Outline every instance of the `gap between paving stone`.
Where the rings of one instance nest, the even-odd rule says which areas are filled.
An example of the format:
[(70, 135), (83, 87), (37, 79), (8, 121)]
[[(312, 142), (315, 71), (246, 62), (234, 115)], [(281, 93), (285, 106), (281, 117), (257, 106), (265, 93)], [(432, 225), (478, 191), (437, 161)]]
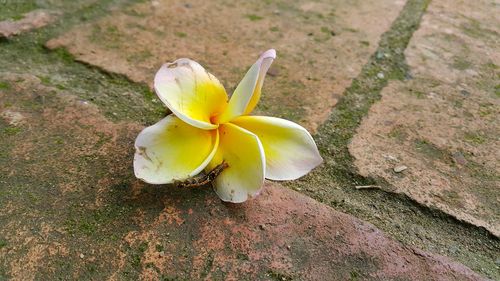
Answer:
[[(379, 70), (391, 69), (397, 78), (403, 78), (405, 73), (404, 60), (400, 59), (406, 43), (397, 43), (397, 38), (391, 36), (406, 35), (410, 37), (412, 33), (404, 30), (419, 24), (415, 19), (405, 26), (404, 21), (400, 19), (382, 40), (377, 55), (380, 51), (399, 56), (397, 60), (391, 59), (391, 64), (377, 61), (376, 54), (347, 91), (346, 98), (340, 103), (335, 112), (321, 129), (318, 135), (320, 147), (325, 155), (332, 154), (326, 158), (327, 163), (323, 168), (299, 182), (288, 185), (336, 208), (371, 222), (398, 239), (408, 244), (414, 244), (421, 248), (453, 257), (477, 271), (493, 278), (498, 277), (498, 272), (494, 273), (494, 261), (486, 261), (499, 251), (498, 241), (489, 236), (487, 232), (465, 224), (461, 224), (447, 216), (420, 206), (402, 196), (375, 190), (353, 190), (352, 185), (372, 183), (356, 174), (346, 146), (359, 122), (369, 107), (378, 97), (381, 88), (387, 84), (384, 80), (392, 74), (387, 72), (383, 81), (373, 81)], [(46, 75), (69, 68), (79, 70), (64, 74), (71, 76), (71, 84), (89, 79), (95, 79), (106, 86), (124, 89), (137, 89), (121, 77), (105, 75), (92, 68), (71, 64), (72, 58), (63, 53), (60, 55), (52, 53), (47, 54), (39, 48), (27, 49), (41, 60), (22, 63), (21, 66), (42, 61), (48, 63), (49, 71), (39, 69), (34, 71)], [(409, 1), (399, 18), (412, 18), (411, 13), (421, 9), (427, 1)], [(25, 48), (17, 51), (17, 55), (27, 50), (26, 42), (31, 42), (31, 36), (43, 41), (44, 36), (30, 34), (12, 43), (10, 47), (15, 48), (20, 46)], [(97, 101), (100, 108), (116, 119), (126, 118), (127, 114), (117, 116), (109, 114), (109, 107), (104, 103)], [(347, 186), (348, 188), (335, 189), (336, 194), (329, 196), (321, 193), (340, 186)], [(456, 253), (447, 247), (454, 244), (464, 248)], [(75, 93), (87, 99), (86, 88)], [(113, 95), (102, 87), (101, 94)], [(370, 90), (370, 96), (364, 95), (363, 88)], [(493, 268), (493, 271), (481, 270), (482, 266)], [(143, 117), (133, 116), (130, 118), (145, 121)], [(426, 236), (426, 232), (431, 233), (429, 237), (422, 239), (418, 236)], [(329, 179), (320, 179), (325, 173)], [(57, 67), (51, 68), (50, 63), (55, 63)], [(4, 60), (9, 53), (5, 52)], [(68, 77), (60, 77), (62, 81)], [(421, 12), (416, 14), (418, 18)], [(420, 228), (415, 230), (413, 226)]]

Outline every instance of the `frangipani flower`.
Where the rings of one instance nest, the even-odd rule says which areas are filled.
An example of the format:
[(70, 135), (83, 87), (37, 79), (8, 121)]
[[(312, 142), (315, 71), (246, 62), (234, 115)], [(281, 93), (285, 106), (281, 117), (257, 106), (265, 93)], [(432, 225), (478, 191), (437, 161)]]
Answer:
[(135, 143), (134, 169), (136, 177), (152, 184), (165, 184), (187, 179), (196, 175), (204, 170), (209, 171), (224, 162), (228, 165), (212, 183), (217, 194), (222, 200), (236, 203), (243, 202), (259, 193), (265, 178), (273, 180), (292, 180), (301, 177), (321, 163), (322, 159), (313, 139), (306, 129), (295, 123), (279, 118), (249, 115), (259, 101), (265, 76), (276, 55), (276, 51), (272, 49), (263, 53), (251, 67), (237, 87), (229, 100), (225, 90), (217, 78), (208, 72), (197, 62), (184, 58), (163, 65), (157, 73), (154, 80), (154, 88), (159, 98), (173, 113), (152, 126), (145, 128), (138, 136)]

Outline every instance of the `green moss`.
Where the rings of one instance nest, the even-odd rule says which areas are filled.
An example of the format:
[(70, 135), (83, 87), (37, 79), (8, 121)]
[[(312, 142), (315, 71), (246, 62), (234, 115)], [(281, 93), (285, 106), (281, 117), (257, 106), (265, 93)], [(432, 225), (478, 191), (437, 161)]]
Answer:
[(275, 281), (290, 281), (295, 279), (292, 276), (279, 272), (275, 270), (268, 270), (266, 274), (266, 276)]
[(452, 67), (459, 70), (465, 70), (471, 68), (472, 64), (464, 58), (462, 57), (454, 57), (453, 60)]
[(417, 151), (423, 154), (432, 159), (440, 159), (448, 161), (450, 158), (449, 153), (445, 150), (439, 148), (432, 143), (429, 142), (425, 140), (420, 139), (416, 140), (415, 140), (414, 144)]
[(350, 274), (350, 279), (348, 280), (356, 281), (354, 280), (359, 280), (359, 273), (356, 271), (351, 271)]
[(3, 239), (0, 239), (0, 250), (4, 247), (8, 245), (7, 241)]
[(452, 190), (445, 190), (443, 196), (445, 198), (446, 202), (452, 206), (459, 208), (463, 208), (464, 207), (464, 203), (462, 198), (456, 191)]
[(38, 77), (43, 85), (47, 86), (51, 86), (52, 84), (50, 78), (45, 76), (38, 76)]
[(400, 142), (404, 142), (408, 137), (408, 135), (403, 127), (399, 126), (396, 127), (395, 127), (389, 132), (388, 136), (392, 138), (394, 138)]
[(484, 135), (478, 132), (468, 132), (464, 134), (464, 140), (470, 143), (478, 145), (482, 144), (486, 142), (486, 139)]
[(0, 90), (9, 90), (11, 87), (10, 83), (6, 82), (0, 81)]
[(360, 32), (356, 29), (352, 28), (345, 27), (347, 28), (342, 29), (349, 32), (355, 33)]
[(183, 32), (176, 32), (174, 33), (177, 37), (182, 38), (183, 38), (187, 37), (187, 33)]
[(497, 70), (499, 67), (494, 63), (490, 61), (491, 62), (486, 63), (485, 66), (485, 67), (490, 69), (493, 70)]
[(11, 136), (15, 135), (21, 132), (21, 128), (17, 127), (14, 127), (11, 126), (4, 128), (2, 132), (6, 135)]
[(410, 88), (408, 91), (418, 99), (424, 99), (426, 97), (426, 93), (418, 89), (414, 89)]
[(205, 264), (202, 272), (201, 273), (201, 278), (204, 279), (207, 277), (213, 267), (214, 259), (214, 253), (210, 251), (205, 259)]
[(479, 21), (475, 19), (469, 18), (467, 22), (461, 24), (461, 28), (463, 32), (469, 36), (474, 38), (481, 39), (487, 38), (489, 37), (493, 39), (498, 38), (499, 35), (498, 32), (483, 27)]
[(9, 20), (18, 20), (22, 19), (24, 14), (39, 8), (40, 7), (37, 2), (41, 2), (34, 0), (12, 1), (0, 1), (0, 21), (11, 19)]
[[(101, 235), (109, 231), (107, 224), (127, 214), (131, 211), (129, 207), (109, 205), (99, 209), (90, 211), (77, 206), (74, 206), (64, 224), (65, 230), (72, 234), (83, 234), (89, 236)], [(110, 238), (108, 235), (103, 237)]]
[(258, 21), (263, 19), (263, 17), (253, 14), (247, 14), (246, 17), (247, 18), (251, 21)]
[(135, 53), (127, 57), (127, 60), (128, 62), (137, 63), (143, 62), (153, 57), (153, 55), (150, 51), (146, 50), (145, 50), (137, 53)]
[(164, 246), (161, 244), (157, 244), (156, 243), (155, 248), (157, 252), (161, 252), (164, 251)]

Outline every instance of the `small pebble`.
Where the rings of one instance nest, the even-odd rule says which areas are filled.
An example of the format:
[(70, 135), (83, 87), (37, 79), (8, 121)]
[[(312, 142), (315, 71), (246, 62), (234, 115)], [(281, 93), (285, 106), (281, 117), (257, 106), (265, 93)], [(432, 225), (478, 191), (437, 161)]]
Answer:
[(84, 258), (84, 254), (80, 254), (79, 256), (82, 260)]
[(434, 99), (438, 97), (438, 95), (434, 92), (430, 92), (428, 95), (429, 98)]
[(467, 164), (467, 161), (463, 154), (460, 152), (458, 151), (452, 154), (453, 159), (455, 162), (456, 163), (464, 166), (465, 165)]
[(468, 97), (466, 96), (470, 96), (470, 92), (469, 92), (465, 90), (461, 90), (460, 92), (463, 96)]
[(279, 73), (278, 69), (271, 67), (270, 67), (267, 73), (269, 75), (273, 77), (275, 77), (279, 75)]
[(402, 165), (394, 167), (394, 172), (399, 173), (407, 169), (409, 167)]
[(388, 160), (397, 162), (398, 160), (397, 158), (393, 156), (388, 154), (384, 154), (383, 157)]
[(377, 74), (377, 78), (382, 79), (386, 78), (385, 77), (384, 73), (380, 72)]

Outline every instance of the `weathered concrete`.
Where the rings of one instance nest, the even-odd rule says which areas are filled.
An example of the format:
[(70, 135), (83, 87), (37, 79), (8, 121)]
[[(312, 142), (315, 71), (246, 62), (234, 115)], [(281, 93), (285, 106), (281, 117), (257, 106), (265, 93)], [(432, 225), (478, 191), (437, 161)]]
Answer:
[[(432, 1), (422, 20), (421, 27), (414, 35), (405, 53), (413, 76), (409, 81), (392, 83), (382, 91), (382, 100), (374, 105), (360, 127), (349, 148), (355, 159), (362, 175), (383, 178), (395, 188), (394, 192), (404, 192), (422, 204), (438, 208), (460, 219), (486, 228), (497, 236), (500, 236), (500, 150), (500, 104), (498, 88), (498, 80), (500, 60), (500, 24), (498, 4), (493, 1), (459, 1)], [(408, 169), (395, 173), (394, 168), (404, 164)]]
[(46, 43), (49, 48), (65, 47), (79, 60), (98, 66), (108, 71), (124, 74), (133, 81), (151, 84), (154, 74), (162, 63), (182, 57), (188, 57), (199, 61), (223, 82), (230, 93), (260, 53), (269, 48), (277, 48), (278, 58), (274, 63), (264, 87), (264, 97), (258, 111), (280, 116), (300, 122), (312, 131), (326, 119), (331, 109), (376, 48), (381, 34), (387, 30), (405, 3), (401, 0), (363, 1), (276, 1), (272, 2), (246, 1), (237, 4), (225, 1), (206, 1), (198, 0), (187, 3), (164, 0), (138, 4), (121, 11), (117, 11), (98, 21), (79, 26), (58, 38)]

